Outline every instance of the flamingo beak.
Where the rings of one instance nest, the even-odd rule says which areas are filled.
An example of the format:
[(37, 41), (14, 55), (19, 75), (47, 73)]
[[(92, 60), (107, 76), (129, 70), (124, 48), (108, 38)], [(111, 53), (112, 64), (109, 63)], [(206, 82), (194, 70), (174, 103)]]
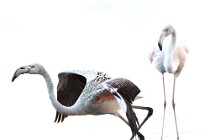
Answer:
[(158, 43), (159, 48), (162, 52), (162, 46), (165, 36), (166, 38), (165, 32), (163, 32), (160, 37)]
[(12, 82), (18, 77), (14, 74), (12, 78)]
[(162, 52), (162, 45), (159, 41), (158, 44), (159, 48)]
[(28, 71), (25, 67), (21, 67), (17, 69), (14, 74), (12, 78), (12, 82), (20, 75), (28, 72)]

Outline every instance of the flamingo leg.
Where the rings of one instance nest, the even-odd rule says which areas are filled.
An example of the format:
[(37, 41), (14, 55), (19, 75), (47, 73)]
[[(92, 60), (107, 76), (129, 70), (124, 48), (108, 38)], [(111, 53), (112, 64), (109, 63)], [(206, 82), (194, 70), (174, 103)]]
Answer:
[(176, 127), (177, 139), (178, 140), (179, 140), (179, 136), (177, 122), (176, 114), (175, 107), (175, 103), (174, 99), (175, 89), (175, 85), (176, 79), (174, 79), (173, 92), (172, 100), (172, 104), (174, 115), (175, 123)]
[(161, 139), (163, 139), (163, 135), (164, 125), (165, 119), (166, 105), (166, 98), (165, 85), (164, 74), (162, 74), (163, 85), (164, 95), (164, 107), (163, 120), (162, 126)]
[(149, 107), (137, 106), (132, 106), (132, 108), (137, 109), (148, 110), (148, 114), (147, 115), (140, 125), (139, 126), (138, 131), (150, 117), (153, 113), (153, 109)]
[[(112, 114), (118, 117), (130, 127), (128, 120), (126, 120), (123, 116), (118, 113), (114, 113), (116, 114)], [(139, 138), (140, 136), (140, 140), (144, 140), (144, 136), (139, 132), (138, 133)], [(130, 140), (131, 140), (135, 137), (134, 136), (133, 134)]]
[[(153, 109), (149, 107), (137, 106), (132, 106), (132, 108), (137, 109), (148, 110), (148, 114), (147, 115), (140, 125), (139, 126), (138, 130), (140, 130), (140, 129), (144, 124), (150, 117), (153, 113)], [(115, 113), (117, 114), (113, 114), (118, 117), (123, 121), (129, 126), (129, 124), (127, 120), (121, 115), (119, 113)], [(142, 134), (140, 133), (138, 134), (142, 135), (141, 139), (144, 139)]]
[(127, 120), (121, 115), (118, 113), (113, 114), (118, 117), (129, 126), (129, 124)]

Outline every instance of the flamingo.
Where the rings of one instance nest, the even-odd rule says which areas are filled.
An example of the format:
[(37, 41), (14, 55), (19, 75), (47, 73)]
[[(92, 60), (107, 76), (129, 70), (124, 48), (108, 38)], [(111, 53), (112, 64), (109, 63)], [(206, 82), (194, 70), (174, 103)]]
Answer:
[[(65, 71), (58, 74), (59, 81), (57, 87), (57, 100), (54, 94), (54, 89), (52, 81), (50, 76), (43, 66), (37, 63), (32, 64), (24, 66), (18, 68), (15, 72), (12, 78), (12, 82), (20, 75), (25, 73), (32, 74), (38, 74), (43, 76), (45, 80), (48, 90), (49, 97), (53, 106), (56, 110), (55, 123), (63, 122), (66, 117), (70, 115), (89, 115), (87, 114), (95, 115), (99, 115), (108, 114), (113, 115), (118, 117), (126, 123), (130, 128), (132, 132), (132, 136), (130, 139), (138, 136), (139, 140), (144, 140), (144, 136), (138, 131), (153, 113), (153, 109), (149, 107), (136, 106), (132, 105), (133, 101), (139, 96), (136, 96), (140, 93), (140, 89), (133, 83), (129, 80), (124, 78), (117, 78), (113, 79), (104, 73), (95, 71), (81, 71), (77, 70)], [(140, 125), (136, 115), (132, 108), (137, 109), (148, 110), (148, 114)], [(125, 118), (120, 110), (123, 110), (127, 118)]]
[[(154, 65), (157, 70), (162, 74), (162, 78), (164, 95), (164, 107), (163, 122), (162, 127), (161, 140), (163, 136), (163, 133), (164, 125), (166, 106), (166, 94), (165, 90), (164, 73), (166, 73), (166, 72), (174, 75), (173, 88), (172, 100), (172, 104), (174, 115), (175, 123), (176, 127), (177, 139), (179, 139), (179, 135), (178, 130), (176, 115), (175, 106), (174, 96), (175, 92), (175, 85), (177, 77), (179, 76), (185, 64), (186, 59), (189, 52), (188, 48), (183, 44), (176, 44), (176, 32), (173, 26), (169, 25), (163, 29), (158, 41), (158, 47), (156, 46), (149, 55), (150, 62)], [(162, 48), (164, 39), (171, 34), (171, 41), (169, 45), (170, 46), (164, 46), (164, 49), (163, 46)]]

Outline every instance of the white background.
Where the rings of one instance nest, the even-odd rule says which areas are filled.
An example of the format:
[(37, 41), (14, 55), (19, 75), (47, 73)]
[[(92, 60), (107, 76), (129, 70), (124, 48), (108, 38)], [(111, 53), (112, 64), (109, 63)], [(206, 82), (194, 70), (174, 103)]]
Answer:
[[(169, 24), (173, 25), (177, 32), (178, 39), (188, 44), (190, 53), (185, 66), (181, 74), (177, 79), (175, 99), (176, 105), (178, 124), (181, 140), (196, 139), (209, 139), (210, 135), (209, 120), (210, 115), (209, 108), (210, 80), (209, 55), (209, 35), (210, 29), (209, 16), (210, 10), (207, 2), (201, 0), (197, 1), (174, 0), (161, 0), (157, 1), (147, 0), (122, 1), (110, 0), (82, 0), (72, 1), (38, 0), (34, 1), (22, 0), (0, 0), (0, 95), (0, 139), (41, 139), (45, 138), (50, 139), (105, 139), (129, 139), (131, 136), (130, 128), (119, 119), (115, 117), (107, 115), (101, 116), (70, 116), (61, 124), (54, 124), (55, 109), (52, 106), (48, 97), (45, 83), (42, 77), (37, 75), (22, 75), (13, 83), (10, 81), (17, 67), (37, 62), (42, 64), (49, 72), (53, 80), (55, 88), (57, 84), (57, 74), (62, 71), (73, 69), (90, 69), (103, 71), (112, 77), (124, 77), (133, 81), (141, 90), (141, 94), (144, 98), (136, 102), (135, 105), (149, 106), (154, 109), (154, 114), (143, 127), (141, 131), (147, 139), (160, 139), (163, 110), (163, 100), (162, 77), (160, 73), (151, 65), (148, 58), (148, 54), (151, 49), (157, 45), (159, 35), (163, 27)], [(172, 84), (173, 76), (166, 74), (167, 108), (164, 138), (172, 140), (176, 138), (175, 128), (171, 104)], [(146, 111), (137, 111), (137, 115), (140, 121), (146, 115)]]

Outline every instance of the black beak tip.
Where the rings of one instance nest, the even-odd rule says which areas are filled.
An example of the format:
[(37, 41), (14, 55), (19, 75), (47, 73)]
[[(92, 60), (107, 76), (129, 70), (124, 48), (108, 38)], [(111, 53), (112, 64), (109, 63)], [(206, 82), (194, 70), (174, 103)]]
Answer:
[(16, 78), (16, 76), (13, 76), (11, 81), (12, 81), (13, 83)]
[(158, 42), (159, 49), (162, 51), (162, 46), (160, 42)]
[(16, 73), (20, 70), (18, 69), (17, 69), (14, 74), (11, 81), (14, 82), (14, 81), (19, 75)]

